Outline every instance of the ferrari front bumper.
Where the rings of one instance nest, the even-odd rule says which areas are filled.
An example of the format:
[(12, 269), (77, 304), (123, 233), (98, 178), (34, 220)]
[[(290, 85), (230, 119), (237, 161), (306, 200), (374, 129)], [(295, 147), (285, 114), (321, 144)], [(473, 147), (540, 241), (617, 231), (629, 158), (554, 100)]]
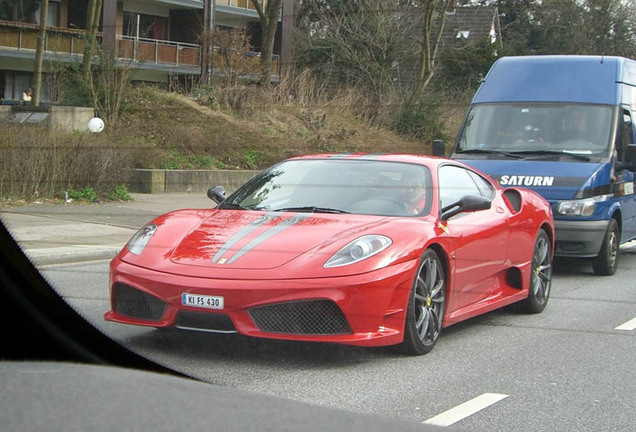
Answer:
[(397, 344), (403, 340), (404, 321), (410, 291), (417, 263), (412, 261), (391, 266), (372, 272), (353, 276), (305, 279), (250, 280), (201, 278), (164, 273), (132, 265), (115, 258), (111, 264), (110, 284), (111, 292), (111, 310), (105, 314), (105, 320), (129, 324), (156, 327), (170, 327), (226, 333), (237, 332), (247, 336), (304, 341), (317, 341), (365, 346), (376, 346)]

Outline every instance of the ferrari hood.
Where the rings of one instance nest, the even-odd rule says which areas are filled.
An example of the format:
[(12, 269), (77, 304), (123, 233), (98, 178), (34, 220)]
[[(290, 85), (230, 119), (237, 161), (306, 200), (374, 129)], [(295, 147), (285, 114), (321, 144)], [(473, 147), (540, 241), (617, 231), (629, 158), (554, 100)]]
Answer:
[(206, 267), (221, 267), (231, 269), (271, 269), (279, 267), (301, 255), (311, 253), (322, 255), (316, 258), (326, 261), (332, 252), (321, 254), (321, 250), (342, 238), (352, 236), (371, 227), (383, 224), (387, 217), (302, 213), (271, 212), (267, 213), (246, 211), (216, 210), (201, 220), (201, 223), (186, 234), (173, 250), (169, 260), (176, 264)]

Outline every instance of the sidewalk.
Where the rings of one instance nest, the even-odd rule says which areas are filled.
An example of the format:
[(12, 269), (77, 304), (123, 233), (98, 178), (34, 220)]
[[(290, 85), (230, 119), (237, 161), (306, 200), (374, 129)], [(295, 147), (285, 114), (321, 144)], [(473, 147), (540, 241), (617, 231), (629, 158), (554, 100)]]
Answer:
[(138, 229), (156, 216), (173, 210), (185, 208), (213, 208), (216, 204), (203, 193), (164, 193), (162, 194), (131, 194), (133, 201), (100, 203), (38, 204), (0, 207), (0, 220), (7, 228), (34, 264), (43, 265), (110, 259), (115, 256)]

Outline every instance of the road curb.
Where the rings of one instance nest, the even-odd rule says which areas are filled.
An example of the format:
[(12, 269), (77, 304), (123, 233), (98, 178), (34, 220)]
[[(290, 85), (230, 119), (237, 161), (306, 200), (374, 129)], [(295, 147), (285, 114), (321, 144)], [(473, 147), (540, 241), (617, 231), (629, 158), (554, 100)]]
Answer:
[(70, 246), (58, 248), (25, 249), (25, 253), (32, 263), (38, 266), (75, 263), (104, 260), (109, 260), (115, 257), (124, 245), (96, 246), (84, 245), (82, 246)]

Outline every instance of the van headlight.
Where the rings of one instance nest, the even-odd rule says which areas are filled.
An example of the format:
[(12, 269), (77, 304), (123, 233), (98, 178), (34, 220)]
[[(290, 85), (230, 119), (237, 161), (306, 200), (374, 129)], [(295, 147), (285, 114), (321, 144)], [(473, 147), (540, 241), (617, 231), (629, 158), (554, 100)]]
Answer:
[(557, 206), (557, 213), (561, 215), (570, 216), (590, 216), (594, 214), (598, 202), (607, 201), (610, 197), (610, 195), (601, 195), (591, 198), (578, 200), (560, 201)]

